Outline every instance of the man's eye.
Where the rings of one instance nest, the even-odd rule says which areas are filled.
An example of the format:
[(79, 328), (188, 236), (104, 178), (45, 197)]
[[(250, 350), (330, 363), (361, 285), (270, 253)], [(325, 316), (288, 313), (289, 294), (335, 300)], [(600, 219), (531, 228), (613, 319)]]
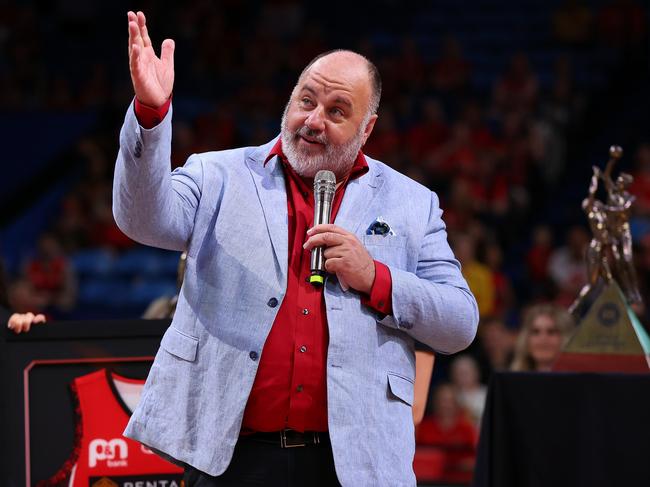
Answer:
[(310, 99), (308, 98), (304, 98), (300, 100), (303, 105), (307, 105), (310, 106), (312, 103)]
[(337, 116), (341, 116), (343, 115), (343, 111), (341, 109), (337, 108), (332, 108), (330, 111), (331, 114)]

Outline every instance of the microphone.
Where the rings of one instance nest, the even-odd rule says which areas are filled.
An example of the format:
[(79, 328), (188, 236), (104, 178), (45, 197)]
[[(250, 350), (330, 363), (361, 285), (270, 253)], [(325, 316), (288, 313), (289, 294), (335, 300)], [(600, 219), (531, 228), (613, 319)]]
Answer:
[[(313, 225), (326, 224), (330, 223), (332, 203), (336, 187), (336, 177), (332, 171), (324, 170), (319, 170), (314, 177), (314, 220)], [(311, 252), (310, 268), (311, 272), (309, 282), (316, 287), (324, 285), (325, 269), (325, 260), (323, 255), (324, 247), (314, 247)]]

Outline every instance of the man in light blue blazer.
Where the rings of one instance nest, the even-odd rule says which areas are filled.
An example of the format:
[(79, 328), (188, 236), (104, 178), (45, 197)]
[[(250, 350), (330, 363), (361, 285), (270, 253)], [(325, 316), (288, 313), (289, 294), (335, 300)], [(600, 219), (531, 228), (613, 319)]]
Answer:
[[(124, 433), (187, 467), (185, 480), (194, 485), (290, 485), (415, 486), (413, 470), (414, 434), (411, 411), (414, 375), (414, 339), (427, 344), (440, 353), (454, 353), (467, 347), (474, 338), (478, 320), (477, 306), (448, 244), (437, 196), (425, 187), (359, 152), (374, 127), (381, 86), (376, 68), (366, 58), (346, 50), (320, 56), (302, 72), (284, 113), (280, 138), (261, 146), (191, 155), (184, 167), (170, 171), (172, 109), (168, 109), (173, 83), (173, 40), (163, 41), (160, 59), (153, 53), (143, 13), (129, 13), (129, 62), (137, 102), (128, 110), (120, 136), (120, 148), (115, 171), (113, 211), (119, 227), (132, 238), (147, 245), (187, 252), (187, 268), (174, 319), (163, 337), (140, 402)], [(335, 172), (343, 195), (333, 224), (313, 227), (300, 241), (307, 252), (317, 246), (325, 246), (327, 277), (319, 296), (327, 331), (326, 354), (321, 365), (325, 372), (327, 431), (242, 432), (242, 420), (270, 334), (283, 303), (287, 298), (290, 251), (288, 197), (291, 178), (309, 183), (321, 168)], [(302, 475), (303, 454), (331, 458), (331, 471), (298, 481), (276, 475), (278, 464), (287, 461), (289, 475)], [(388, 270), (390, 312), (386, 314), (368, 304), (380, 267)], [(143, 106), (162, 111), (161, 121), (149, 129), (142, 126), (138, 115)], [(255, 481), (245, 480), (246, 466), (265, 469)], [(350, 178), (352, 167), (363, 160), (363, 171)], [(266, 450), (251, 446), (258, 438)]]

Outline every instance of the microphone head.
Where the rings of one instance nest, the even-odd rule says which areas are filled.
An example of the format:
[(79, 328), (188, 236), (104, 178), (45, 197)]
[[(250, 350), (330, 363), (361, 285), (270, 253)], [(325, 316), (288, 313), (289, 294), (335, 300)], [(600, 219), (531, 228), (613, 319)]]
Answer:
[(322, 192), (328, 193), (333, 195), (335, 191), (336, 185), (336, 179), (335, 175), (332, 171), (326, 170), (321, 170), (316, 173), (314, 180), (314, 194), (316, 195)]

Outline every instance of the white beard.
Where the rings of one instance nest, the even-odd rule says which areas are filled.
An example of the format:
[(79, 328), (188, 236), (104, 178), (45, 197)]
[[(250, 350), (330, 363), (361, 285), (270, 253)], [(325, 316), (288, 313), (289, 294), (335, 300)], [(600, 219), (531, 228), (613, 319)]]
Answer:
[[(357, 133), (350, 141), (341, 145), (334, 145), (330, 143), (324, 133), (317, 134), (304, 125), (294, 132), (289, 131), (287, 119), (288, 104), (282, 116), (281, 131), (282, 149), (291, 167), (301, 176), (307, 178), (313, 178), (319, 170), (331, 170), (340, 181), (351, 169), (363, 144), (364, 131), (371, 114), (367, 115), (362, 122)], [(323, 144), (325, 149), (324, 153), (313, 155), (308, 154), (298, 146), (299, 135), (304, 135)]]

